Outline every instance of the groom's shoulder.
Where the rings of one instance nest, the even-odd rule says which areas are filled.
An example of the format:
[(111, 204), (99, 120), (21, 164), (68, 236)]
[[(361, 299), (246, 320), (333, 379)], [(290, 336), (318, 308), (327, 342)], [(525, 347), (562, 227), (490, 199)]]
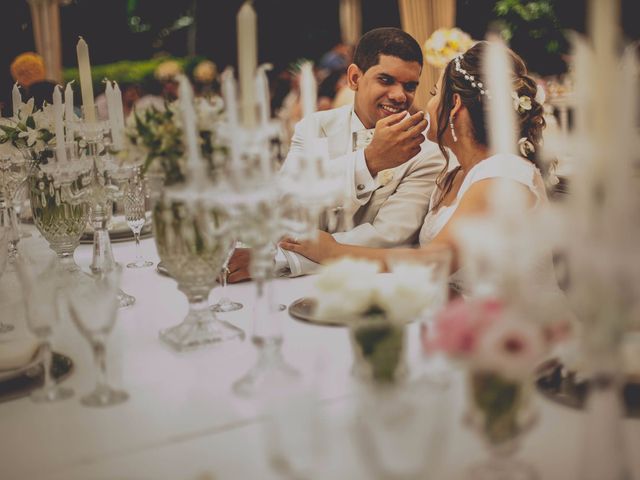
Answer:
[(337, 120), (345, 119), (349, 117), (353, 108), (352, 105), (345, 105), (340, 107), (316, 112), (311, 116), (318, 124), (322, 125), (333, 122)]
[(445, 158), (438, 144), (427, 139), (421, 144), (421, 151), (415, 156), (413, 160), (420, 163), (436, 164), (442, 167), (445, 163)]

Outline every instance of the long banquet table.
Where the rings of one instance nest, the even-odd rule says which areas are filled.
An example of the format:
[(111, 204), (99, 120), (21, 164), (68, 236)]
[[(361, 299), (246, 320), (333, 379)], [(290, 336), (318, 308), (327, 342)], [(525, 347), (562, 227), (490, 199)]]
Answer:
[[(74, 372), (64, 383), (75, 390), (74, 398), (49, 405), (34, 404), (27, 397), (0, 403), (0, 478), (4, 480), (33, 479), (85, 480), (94, 479), (256, 479), (287, 478), (270, 464), (266, 452), (270, 440), (265, 433), (265, 420), (259, 407), (232, 394), (231, 384), (252, 365), (256, 355), (250, 339), (252, 283), (229, 286), (229, 295), (246, 306), (240, 311), (224, 314), (224, 318), (246, 331), (246, 341), (225, 347), (209, 347), (178, 354), (159, 342), (158, 331), (183, 319), (188, 304), (172, 279), (159, 275), (154, 268), (124, 271), (122, 289), (138, 298), (134, 306), (120, 311), (107, 348), (110, 380), (130, 393), (130, 400), (120, 405), (103, 409), (82, 407), (77, 398), (93, 388), (95, 376), (90, 350), (65, 313), (54, 337), (54, 349), (73, 358)], [(320, 394), (322, 415), (336, 432), (331, 441), (331, 473), (327, 478), (373, 478), (348, 429), (353, 417), (355, 383), (350, 374), (352, 359), (347, 332), (344, 328), (318, 326), (297, 321), (284, 312), (284, 356), (306, 376), (320, 377), (315, 382)], [(535, 465), (542, 479), (578, 479), (584, 431), (584, 413), (554, 404), (537, 394), (540, 418), (533, 430), (526, 435), (519, 457)], [(438, 441), (446, 442), (440, 470), (430, 477), (439, 479), (464, 479), (466, 467), (488, 455), (480, 439), (461, 423), (464, 399), (461, 380), (454, 376), (446, 411), (433, 413), (447, 416), (447, 435)], [(0, 300), (2, 319), (15, 324), (19, 333), (26, 329), (15, 274), (9, 273), (0, 278)], [(276, 280), (275, 299), (286, 304), (313, 292), (312, 277)], [(414, 372), (424, 368), (417, 345), (417, 325), (410, 326), (409, 359)], [(624, 427), (629, 447), (640, 446), (640, 431), (637, 420), (625, 420)], [(113, 243), (115, 257), (124, 264), (134, 257), (133, 242)], [(91, 245), (81, 245), (76, 252), (77, 262), (86, 269), (90, 263)], [(145, 255), (155, 262), (159, 261), (152, 238), (141, 241)], [(34, 231), (34, 237), (22, 242), (45, 249), (43, 240)], [(640, 456), (634, 456), (634, 478), (640, 478)], [(215, 288), (210, 299), (216, 301), (218, 293)]]

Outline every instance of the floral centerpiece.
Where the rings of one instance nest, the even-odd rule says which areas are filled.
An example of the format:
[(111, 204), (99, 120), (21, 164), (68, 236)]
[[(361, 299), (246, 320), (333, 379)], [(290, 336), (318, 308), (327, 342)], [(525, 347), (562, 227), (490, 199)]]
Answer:
[(354, 371), (359, 377), (367, 377), (376, 382), (389, 383), (400, 379), (406, 372), (404, 355), (405, 343), (404, 324), (417, 318), (431, 302), (432, 296), (429, 289), (430, 271), (427, 266), (406, 264), (397, 267), (392, 273), (380, 274), (381, 269), (379, 263), (346, 258), (324, 267), (316, 279), (317, 301), (316, 316), (322, 320), (340, 320), (349, 327), (355, 356)]
[(442, 68), (448, 64), (455, 56), (468, 50), (475, 43), (468, 34), (457, 28), (440, 28), (434, 32), (425, 43), (424, 48), (426, 61), (435, 67)]
[[(182, 119), (178, 100), (167, 104), (163, 110), (151, 107), (141, 112), (137, 111), (128, 118), (125, 131), (126, 145), (126, 158), (133, 161), (143, 159), (142, 172), (153, 171), (164, 174), (166, 184), (174, 184), (183, 181), (186, 161)], [(202, 157), (208, 162), (212, 172), (224, 159), (225, 149), (221, 136), (224, 105), (219, 96), (211, 99), (197, 98), (195, 105)]]
[(464, 364), (469, 370), (468, 390), (471, 407), (466, 419), (481, 432), (490, 445), (501, 447), (509, 445), (530, 425), (535, 416), (530, 404), (531, 377), (533, 372), (549, 353), (553, 345), (567, 337), (570, 331), (570, 323), (564, 321), (541, 323), (524, 319), (501, 301), (492, 299), (465, 301), (461, 299), (451, 303), (437, 316), (433, 334), (423, 337), (423, 345), (427, 351), (442, 350), (451, 358)]
[(31, 148), (38, 156), (43, 153), (49, 144), (53, 143), (55, 138), (53, 120), (53, 109), (52, 105), (46, 105), (41, 109), (34, 108), (34, 99), (30, 98), (26, 103), (22, 103), (13, 117), (5, 118), (0, 118), (0, 151), (3, 156), (11, 156), (18, 155)]

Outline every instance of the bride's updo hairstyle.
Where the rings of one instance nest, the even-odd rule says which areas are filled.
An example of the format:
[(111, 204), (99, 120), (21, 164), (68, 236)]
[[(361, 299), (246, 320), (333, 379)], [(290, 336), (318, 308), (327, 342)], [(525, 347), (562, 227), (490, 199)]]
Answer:
[[(449, 126), (449, 118), (454, 102), (454, 94), (459, 94), (462, 103), (470, 113), (472, 133), (476, 141), (483, 146), (488, 146), (488, 135), (485, 117), (485, 107), (491, 93), (487, 89), (483, 69), (483, 63), (488, 43), (482, 40), (448, 63), (444, 70), (441, 89), (440, 104), (438, 108), (438, 121), (437, 140), (440, 148), (448, 163), (448, 154), (443, 144), (443, 137)], [(524, 61), (512, 51), (508, 50), (512, 65), (512, 98), (518, 124), (519, 153), (532, 162), (546, 175), (536, 157), (545, 125), (542, 105), (536, 100), (537, 84), (529, 75)]]

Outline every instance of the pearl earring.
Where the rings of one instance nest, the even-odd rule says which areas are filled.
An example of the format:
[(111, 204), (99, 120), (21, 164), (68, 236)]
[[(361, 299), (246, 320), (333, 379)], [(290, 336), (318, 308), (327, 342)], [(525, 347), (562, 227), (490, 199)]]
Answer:
[(456, 135), (453, 123), (453, 117), (451, 117), (449, 123), (453, 140), (455, 142), (459, 141)]

